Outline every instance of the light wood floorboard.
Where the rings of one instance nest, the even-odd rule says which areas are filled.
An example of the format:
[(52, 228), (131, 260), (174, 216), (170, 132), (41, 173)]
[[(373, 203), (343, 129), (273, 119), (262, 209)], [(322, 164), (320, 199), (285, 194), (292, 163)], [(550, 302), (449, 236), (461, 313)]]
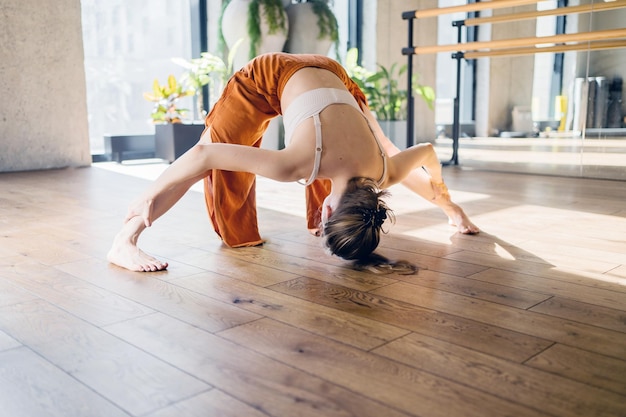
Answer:
[(353, 417), (626, 416), (626, 187), (625, 182), (488, 172), (448, 166), (443, 172), (452, 194), (483, 231), (477, 236), (457, 235), (440, 210), (400, 187), (392, 187), (389, 202), (397, 217), (383, 237), (379, 251), (390, 258), (410, 260), (419, 267), (417, 275), (379, 275), (351, 269), (346, 261), (327, 255), (320, 240), (305, 231), (303, 187), (259, 179), (257, 200), (263, 247), (226, 249), (212, 229), (197, 185), (168, 213), (142, 236), (140, 244), (148, 252), (171, 263), (167, 271), (134, 274), (106, 263), (106, 252), (125, 215), (127, 205), (165, 166), (161, 164), (99, 164), (86, 168), (0, 174), (0, 414), (13, 417), (86, 416)]

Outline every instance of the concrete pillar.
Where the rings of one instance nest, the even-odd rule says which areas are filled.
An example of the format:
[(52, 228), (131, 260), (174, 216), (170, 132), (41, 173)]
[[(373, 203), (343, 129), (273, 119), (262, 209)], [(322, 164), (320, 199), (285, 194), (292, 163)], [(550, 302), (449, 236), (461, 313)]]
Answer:
[(29, 0), (1, 0), (0, 9), (0, 89), (3, 93), (0, 102), (0, 172), (82, 166), (91, 164), (87, 116), (83, 45), (82, 41), (80, 0), (59, 0), (51, 1)]

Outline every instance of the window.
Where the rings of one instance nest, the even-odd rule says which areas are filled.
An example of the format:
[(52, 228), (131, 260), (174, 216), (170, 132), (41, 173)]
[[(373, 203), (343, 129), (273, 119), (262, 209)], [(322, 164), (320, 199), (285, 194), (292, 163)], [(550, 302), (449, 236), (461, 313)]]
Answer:
[[(81, 0), (82, 16), (90, 142), (92, 154), (102, 154), (104, 150), (103, 136), (121, 134), (150, 134), (155, 131), (150, 121), (152, 104), (143, 98), (143, 93), (151, 90), (153, 81), (156, 77), (162, 84), (170, 73), (178, 77), (183, 72), (182, 68), (172, 62), (171, 57), (191, 58), (190, 0), (172, 2), (165, 0), (137, 1), (111, 0), (105, 1)], [(181, 107), (191, 108), (192, 104), (184, 103)]]

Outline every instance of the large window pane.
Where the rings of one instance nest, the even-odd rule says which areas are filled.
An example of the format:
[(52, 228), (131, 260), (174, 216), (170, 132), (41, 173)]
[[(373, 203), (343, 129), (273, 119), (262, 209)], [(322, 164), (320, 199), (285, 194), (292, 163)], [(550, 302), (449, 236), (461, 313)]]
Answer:
[[(152, 104), (143, 98), (143, 93), (151, 90), (153, 80), (157, 77), (162, 84), (170, 73), (178, 77), (182, 72), (182, 68), (172, 62), (171, 57), (191, 58), (190, 4), (188, 0), (169, 1), (165, 0), (109, 0), (105, 1), (81, 0), (82, 13), (90, 140), (92, 154), (99, 154), (104, 152), (103, 136), (122, 134), (150, 134), (155, 131), (150, 121)], [(180, 107), (191, 108), (192, 103), (183, 103)]]

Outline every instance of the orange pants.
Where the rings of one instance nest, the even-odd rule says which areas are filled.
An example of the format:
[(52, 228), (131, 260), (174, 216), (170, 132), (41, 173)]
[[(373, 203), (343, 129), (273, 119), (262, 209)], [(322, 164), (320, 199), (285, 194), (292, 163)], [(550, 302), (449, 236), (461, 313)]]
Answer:
[[(222, 95), (206, 118), (205, 124), (210, 130), (212, 142), (235, 144), (260, 147), (262, 137), (271, 119), (281, 114), (280, 98), (285, 85), (291, 76), (300, 69), (307, 67), (323, 68), (333, 72), (341, 79), (358, 102), (366, 103), (365, 97), (359, 88), (349, 77), (341, 65), (332, 59), (317, 55), (295, 55), (283, 53), (270, 53), (255, 58), (234, 75), (227, 84)], [(250, 173), (225, 171), (214, 169), (204, 181), (205, 197), (208, 211), (215, 230), (225, 243), (231, 247), (253, 246), (263, 243), (258, 230), (255, 188), (255, 175)], [(331, 184), (329, 180), (317, 180), (305, 188), (307, 216), (307, 228), (312, 229), (319, 227), (322, 203), (330, 192)]]

